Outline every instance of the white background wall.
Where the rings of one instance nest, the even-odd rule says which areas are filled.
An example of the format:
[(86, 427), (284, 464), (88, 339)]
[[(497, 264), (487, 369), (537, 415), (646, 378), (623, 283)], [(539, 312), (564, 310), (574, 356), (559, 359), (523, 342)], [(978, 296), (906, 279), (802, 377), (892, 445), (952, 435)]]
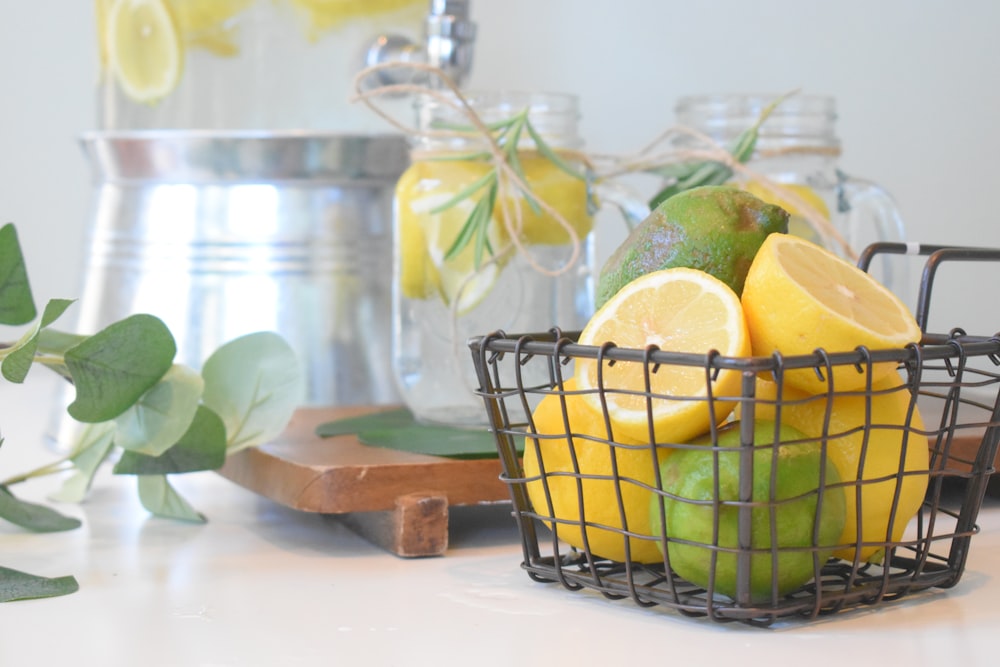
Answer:
[[(896, 197), (914, 241), (1000, 246), (1000, 214), (997, 210), (1000, 150), (1000, 3), (993, 0), (826, 0), (723, 0), (696, 2), (652, 0), (470, 0), (479, 29), (476, 68), (469, 86), (563, 91), (579, 94), (583, 111), (582, 132), (591, 150), (623, 153), (640, 147), (672, 122), (672, 108), (679, 95), (706, 92), (781, 92), (796, 88), (836, 96), (840, 112), (839, 131), (845, 150), (840, 164), (846, 171), (878, 181)], [(86, 1), (42, 2), (0, 1), (0, 221), (17, 223), (38, 299), (79, 296), (85, 232), (90, 221), (91, 194), (88, 171), (75, 137), (95, 125), (96, 45), (92, 4)], [(990, 272), (969, 267), (942, 286), (955, 294), (946, 307), (949, 323), (1000, 330), (997, 284), (989, 285)], [(604, 231), (603, 244), (616, 243), (620, 229)]]

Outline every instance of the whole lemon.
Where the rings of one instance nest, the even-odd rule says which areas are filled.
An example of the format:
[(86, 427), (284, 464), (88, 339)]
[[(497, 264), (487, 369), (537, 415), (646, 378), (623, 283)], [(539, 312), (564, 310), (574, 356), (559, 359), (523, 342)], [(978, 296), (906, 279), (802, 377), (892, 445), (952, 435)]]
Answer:
[[(822, 565), (836, 546), (845, 522), (845, 500), (836, 468), (824, 458), (820, 445), (792, 427), (781, 426), (776, 433), (774, 421), (755, 421), (750, 536), (751, 549), (748, 593), (753, 601), (770, 600), (773, 586), (779, 596), (793, 591), (813, 578), (816, 564)], [(669, 540), (667, 549), (670, 567), (683, 578), (704, 588), (714, 583), (714, 591), (734, 598), (738, 597), (737, 578), (741, 480), (740, 422), (733, 422), (718, 431), (719, 449), (712, 447), (710, 435), (691, 442), (705, 447), (676, 450), (661, 465), (662, 490), (668, 495), (653, 495), (650, 505), (653, 533), (659, 535), (664, 522)], [(715, 554), (714, 580), (712, 576), (713, 550)]]
[[(643, 486), (655, 487), (656, 468), (666, 450), (660, 449), (659, 459), (654, 459), (651, 446), (616, 434), (614, 441), (609, 444), (603, 416), (587, 406), (579, 394), (565, 394), (565, 416), (559, 394), (551, 394), (543, 398), (533, 413), (534, 432), (538, 437), (527, 436), (523, 456), (523, 469), (528, 496), (535, 510), (562, 541), (580, 550), (585, 549), (585, 540), (594, 556), (620, 562), (628, 560), (645, 563), (662, 561), (656, 542), (651, 539), (628, 538), (629, 552), (622, 530), (651, 537), (648, 506), (653, 492)], [(569, 380), (563, 386), (568, 393), (576, 390), (575, 381)]]
[(658, 205), (643, 222), (636, 226), (608, 259), (601, 270), (596, 291), (596, 304), (599, 308), (629, 282), (650, 272), (673, 267), (687, 267), (705, 271), (727, 284), (737, 295), (741, 294), (747, 272), (758, 249), (766, 237), (773, 232), (787, 232), (788, 213), (780, 207), (767, 203), (749, 192), (730, 186), (702, 186), (675, 194)]
[[(843, 546), (834, 552), (835, 556), (848, 560), (879, 561), (884, 556), (881, 543), (900, 540), (908, 524), (922, 505), (927, 490), (929, 475), (929, 449), (923, 421), (916, 405), (911, 406), (911, 396), (897, 373), (873, 384), (870, 397), (864, 392), (811, 397), (786, 387), (781, 416), (783, 422), (814, 438), (829, 437), (828, 454), (846, 485), (846, 519), (839, 541)], [(758, 397), (773, 391), (774, 383), (758, 381)], [(894, 499), (898, 491), (899, 497), (894, 511)], [(860, 524), (856, 517), (860, 507)], [(858, 549), (859, 540), (865, 544)]]

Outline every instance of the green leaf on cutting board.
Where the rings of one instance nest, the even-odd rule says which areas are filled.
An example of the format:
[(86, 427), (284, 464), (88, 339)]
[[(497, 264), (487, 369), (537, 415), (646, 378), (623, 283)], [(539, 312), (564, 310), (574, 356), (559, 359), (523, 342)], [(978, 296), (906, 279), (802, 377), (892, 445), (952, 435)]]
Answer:
[(332, 437), (344, 435), (356, 435), (360, 444), (448, 458), (465, 459), (495, 458), (498, 454), (493, 434), (485, 429), (477, 430), (425, 424), (417, 421), (407, 409), (403, 408), (336, 420), (319, 425), (314, 432), (321, 437)]

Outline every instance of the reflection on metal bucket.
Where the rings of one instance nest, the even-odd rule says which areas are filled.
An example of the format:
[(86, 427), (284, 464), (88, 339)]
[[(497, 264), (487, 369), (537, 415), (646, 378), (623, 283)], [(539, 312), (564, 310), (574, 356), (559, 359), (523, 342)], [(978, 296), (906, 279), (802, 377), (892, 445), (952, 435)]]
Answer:
[(307, 378), (310, 405), (384, 404), (397, 401), (389, 366), (391, 290), (391, 211), (393, 187), (408, 162), (405, 139), (395, 136), (356, 136), (289, 133), (230, 133), (187, 131), (90, 133), (81, 140), (96, 180), (96, 211), (88, 249), (77, 331), (88, 334), (130, 314), (144, 312), (160, 316), (175, 336), (178, 347), (177, 361), (196, 368), (221, 344), (248, 332), (271, 330), (283, 335), (300, 356)]

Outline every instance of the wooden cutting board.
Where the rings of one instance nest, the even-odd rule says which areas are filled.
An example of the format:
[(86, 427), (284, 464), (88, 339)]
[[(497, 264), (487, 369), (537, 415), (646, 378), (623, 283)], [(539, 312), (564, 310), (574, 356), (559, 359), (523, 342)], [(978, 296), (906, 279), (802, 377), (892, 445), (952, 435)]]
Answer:
[(446, 458), (363, 445), (352, 435), (323, 438), (315, 434), (316, 426), (326, 422), (396, 408), (395, 407), (303, 408), (296, 412), (285, 431), (272, 442), (230, 455), (220, 472), (225, 478), (274, 501), (297, 510), (342, 516), (346, 523), (372, 541), (400, 556), (441, 556), (447, 549), (447, 507), (509, 501), (509, 490), (499, 478), (502, 468), (498, 458), (467, 460)]

